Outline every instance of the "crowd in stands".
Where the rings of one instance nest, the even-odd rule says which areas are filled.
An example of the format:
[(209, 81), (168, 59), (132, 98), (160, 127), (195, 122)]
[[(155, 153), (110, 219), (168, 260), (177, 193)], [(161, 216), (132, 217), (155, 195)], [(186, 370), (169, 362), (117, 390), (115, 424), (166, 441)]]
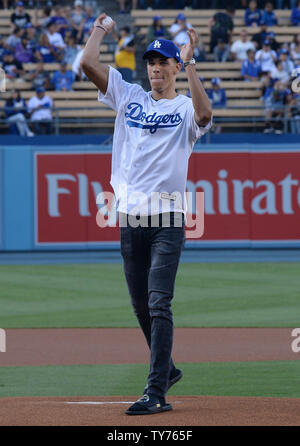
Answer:
[[(74, 81), (87, 79), (80, 69), (80, 60), (84, 45), (90, 34), (95, 20), (99, 12), (88, 1), (76, 0), (73, 6), (46, 6), (39, 12), (35, 8), (33, 16), (29, 15), (23, 2), (17, 1), (10, 17), (11, 31), (7, 39), (0, 35), (0, 66), (5, 72), (7, 82), (12, 82), (16, 85), (24, 81), (30, 81), (36, 93), (26, 105), (18, 91), (13, 91), (11, 96), (7, 101), (5, 111), (12, 128), (17, 128), (18, 132), (29, 136), (33, 133), (25, 126), (24, 119), (26, 115), (32, 122), (37, 121), (45, 122), (45, 125), (33, 125), (34, 133), (51, 132), (51, 127), (46, 123), (52, 119), (53, 102), (47, 94), (47, 90), (71, 91)], [(208, 52), (201, 38), (193, 56), (199, 62), (213, 59), (216, 63), (231, 62), (240, 62), (240, 77), (246, 82), (261, 81), (262, 87), (261, 93), (266, 109), (266, 133), (274, 130), (278, 133), (282, 131), (282, 117), (287, 104), (291, 116), (300, 118), (300, 103), (299, 94), (291, 91), (290, 86), (296, 69), (300, 67), (300, 32), (296, 35), (291, 43), (279, 43), (273, 30), (280, 22), (275, 13), (273, 3), (269, 1), (262, 5), (255, 0), (245, 3), (235, 0), (234, 7), (244, 7), (244, 26), (237, 40), (233, 39), (235, 8), (217, 0), (209, 7), (224, 8), (224, 12), (216, 12), (208, 22), (210, 37), (210, 43)], [(196, 8), (203, 7), (203, 2), (192, 0), (188, 2), (179, 0), (176, 8), (182, 9), (171, 26), (165, 26), (163, 16), (154, 15), (146, 36), (146, 45), (158, 38), (172, 39), (180, 48), (189, 41), (187, 32), (192, 26), (186, 16), (184, 8)], [(115, 64), (125, 80), (131, 83), (134, 79), (136, 67), (136, 40), (134, 34), (128, 26), (113, 30), (112, 36), (115, 41)], [(207, 92), (214, 108), (225, 108), (227, 103), (225, 88), (221, 88), (222, 81), (218, 76), (211, 81), (212, 87)], [(290, 0), (287, 6), (291, 7), (290, 26), (300, 26), (300, 0)], [(130, 3), (129, 7), (140, 8), (154, 7), (160, 9), (168, 7), (168, 1), (151, 2), (136, 0)], [(59, 69), (53, 72), (46, 70), (44, 64), (59, 63)], [(120, 10), (124, 12), (129, 3), (120, 0)], [(295, 118), (296, 123), (291, 130), (300, 133), (298, 122)], [(278, 0), (274, 5), (281, 8), (287, 4)], [(23, 65), (33, 63), (33, 68), (25, 71)], [(256, 27), (259, 31), (254, 34), (249, 32), (249, 27)], [(4, 8), (9, 6), (9, 2), (4, 2)], [(67, 69), (72, 64), (72, 70)]]

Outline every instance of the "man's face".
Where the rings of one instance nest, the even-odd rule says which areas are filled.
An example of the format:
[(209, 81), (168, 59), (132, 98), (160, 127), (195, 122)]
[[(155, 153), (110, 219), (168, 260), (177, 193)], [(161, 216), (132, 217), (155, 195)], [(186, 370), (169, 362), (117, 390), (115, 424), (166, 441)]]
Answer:
[(248, 51), (248, 57), (251, 61), (252, 59), (253, 61), (254, 57), (255, 54), (253, 50), (249, 50), (251, 51)]
[(246, 42), (248, 38), (248, 36), (247, 32), (241, 32), (240, 37), (243, 42)]
[(250, 0), (249, 7), (251, 10), (255, 10), (257, 6), (257, 4), (255, 0), (252, 0), (251, 2)]
[(272, 3), (268, 2), (267, 4), (266, 2), (265, 9), (267, 12), (271, 12), (273, 10), (273, 6)]
[(173, 84), (175, 84), (176, 75), (181, 70), (181, 64), (173, 58), (166, 58), (160, 55), (149, 57), (147, 64), (147, 68), (148, 76), (152, 89), (160, 93), (169, 88)]
[(40, 100), (45, 96), (45, 92), (37, 92), (37, 96)]

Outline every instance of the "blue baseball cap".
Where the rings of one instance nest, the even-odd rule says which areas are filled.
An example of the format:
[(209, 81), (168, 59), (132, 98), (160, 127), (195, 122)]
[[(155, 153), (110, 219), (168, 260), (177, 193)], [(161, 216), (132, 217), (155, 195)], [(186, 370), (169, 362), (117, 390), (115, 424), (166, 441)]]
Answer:
[(271, 46), (271, 42), (267, 39), (265, 41), (264, 39), (263, 45)]
[(281, 54), (287, 54), (288, 56), (289, 52), (286, 48), (282, 48), (279, 52), (279, 56)]
[(186, 20), (186, 16), (182, 13), (179, 13), (176, 18), (178, 20), (186, 21), (184, 20)]
[(178, 62), (182, 63), (182, 61), (180, 57), (180, 51), (179, 49), (172, 41), (164, 39), (157, 39), (149, 44), (144, 54), (143, 55), (143, 59), (147, 59), (149, 57), (150, 53), (155, 52), (160, 54), (167, 58), (175, 58)]
[(162, 16), (157, 15), (153, 17), (153, 21), (155, 22), (161, 20), (162, 20)]
[(19, 7), (24, 6), (24, 3), (21, 1), (20, 1), (16, 3), (16, 6), (21, 6)]
[(221, 79), (218, 77), (214, 77), (216, 78), (212, 78), (211, 83), (213, 85), (220, 85), (221, 83)]
[(268, 32), (267, 33), (268, 38), (274, 38), (275, 37), (275, 33), (272, 31)]
[(36, 93), (46, 92), (44, 91), (46, 91), (44, 87), (40, 86), (38, 87), (37, 87), (35, 91), (36, 91)]

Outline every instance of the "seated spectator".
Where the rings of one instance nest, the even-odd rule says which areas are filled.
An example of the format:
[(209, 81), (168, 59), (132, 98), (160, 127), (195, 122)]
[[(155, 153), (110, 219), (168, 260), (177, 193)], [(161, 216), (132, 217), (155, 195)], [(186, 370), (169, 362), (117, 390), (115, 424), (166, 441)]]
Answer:
[(290, 104), (290, 109), (291, 117), (290, 121), (291, 133), (294, 134), (300, 134), (300, 94), (298, 93), (294, 93), (291, 100)]
[(267, 26), (265, 22), (261, 22), (260, 27), (260, 31), (257, 33), (253, 34), (251, 41), (255, 44), (256, 50), (258, 50), (262, 48), (263, 43), (267, 38), (268, 35)]
[(175, 23), (171, 26), (169, 30), (173, 41), (179, 48), (185, 44), (189, 43), (189, 37), (187, 33), (188, 28), (189, 29), (193, 27), (192, 26), (189, 22), (186, 21), (186, 17), (183, 13), (179, 13), (176, 18)]
[(55, 10), (55, 14), (51, 17), (51, 22), (53, 22), (56, 26), (56, 31), (61, 34), (61, 35), (63, 39), (65, 38), (65, 34), (66, 32), (71, 26), (69, 22), (64, 15), (64, 10), (61, 6), (57, 6), (53, 9)]
[(68, 64), (73, 64), (74, 61), (77, 55), (81, 48), (76, 43), (75, 37), (71, 36), (66, 39), (66, 47), (64, 53), (64, 59), (62, 60)]
[(266, 40), (269, 40), (271, 44), (271, 49), (277, 52), (280, 46), (280, 44), (276, 41), (275, 34), (273, 31), (268, 31), (267, 33)]
[(292, 9), (291, 18), (291, 22), (293, 26), (299, 26), (300, 24), (300, 0), (298, 0), (297, 5), (298, 6)]
[(23, 28), (27, 25), (26, 24), (31, 22), (31, 18), (29, 14), (25, 11), (24, 4), (21, 0), (16, 3), (16, 8), (14, 12), (12, 14), (10, 19), (12, 26), (12, 31), (13, 31), (17, 28)]
[(134, 37), (130, 32), (130, 28), (126, 26), (122, 28), (121, 27), (119, 36), (114, 30), (112, 34), (114, 38), (118, 42), (115, 53), (115, 60), (118, 70), (121, 74), (124, 80), (132, 84), (133, 74), (136, 68), (136, 64), (135, 53), (136, 47)]
[(3, 54), (3, 60), (2, 67), (5, 73), (6, 79), (6, 81), (11, 81), (20, 80), (21, 82), (24, 72), (22, 63), (16, 60), (12, 51), (10, 50), (6, 50)]
[(47, 30), (46, 34), (49, 40), (49, 43), (59, 49), (64, 49), (66, 45), (60, 33), (57, 32), (57, 25), (52, 21), (50, 21), (47, 26)]
[(261, 13), (260, 9), (257, 8), (257, 4), (256, 0), (251, 0), (249, 3), (249, 7), (246, 9), (244, 18), (246, 27), (247, 26), (259, 26), (259, 25), (261, 21)]
[(4, 109), (6, 117), (6, 122), (10, 124), (10, 127), (13, 123), (16, 127), (19, 135), (24, 136), (34, 136), (34, 134), (28, 127), (26, 119), (27, 109), (25, 101), (21, 96), (20, 92), (16, 90), (12, 90), (11, 93), (10, 98), (6, 101)]
[(35, 56), (37, 60), (46, 63), (53, 63), (60, 59), (60, 54), (57, 48), (49, 43), (49, 40), (47, 35), (46, 34), (42, 34), (40, 38), (39, 43), (36, 48)]
[(211, 80), (212, 88), (207, 90), (207, 94), (213, 108), (225, 108), (227, 100), (226, 95), (226, 90), (220, 87), (221, 82), (221, 78), (214, 78)]
[(26, 34), (24, 34), (21, 40), (21, 42), (16, 45), (15, 50), (15, 59), (20, 62), (25, 63), (34, 62), (34, 55), (32, 50), (29, 45), (29, 41)]
[(159, 38), (160, 39), (164, 38), (170, 40), (171, 40), (171, 36), (167, 28), (163, 25), (161, 16), (154, 16), (152, 25), (148, 28), (147, 37), (146, 35), (147, 46), (154, 40)]
[(15, 28), (15, 29), (11, 35), (6, 39), (5, 44), (6, 42), (6, 47), (11, 50), (14, 51), (15, 48), (17, 44), (21, 42), (21, 38), (24, 32), (24, 30), (20, 28)]
[[(42, 15), (41, 22), (40, 20), (40, 25), (43, 31), (45, 32), (47, 28), (48, 23), (52, 20), (51, 13), (52, 10), (50, 6), (45, 6), (41, 11)], [(37, 27), (37, 24), (36, 25)]]
[(50, 134), (52, 129), (52, 115), (53, 101), (49, 96), (45, 94), (46, 92), (45, 88), (39, 86), (36, 90), (36, 95), (31, 98), (28, 103), (28, 110), (30, 114), (30, 119), (33, 125), (34, 130), (36, 134)]
[(235, 41), (232, 45), (231, 47), (231, 51), (232, 59), (238, 61), (242, 61), (246, 59), (247, 59), (247, 50), (251, 48), (254, 52), (255, 51), (255, 47), (254, 43), (249, 40), (249, 38), (248, 34), (246, 30), (242, 30), (240, 34), (240, 39)]
[(255, 56), (255, 60), (257, 60), (261, 65), (262, 73), (267, 73), (274, 69), (275, 67), (275, 61), (277, 60), (277, 56), (275, 51), (271, 50), (271, 45), (269, 40), (265, 40), (263, 44), (263, 45), (262, 49), (257, 52)]
[(43, 87), (46, 89), (50, 89), (51, 85), (50, 82), (50, 78), (49, 71), (44, 70), (44, 63), (42, 62), (38, 62), (35, 69), (31, 70), (26, 76), (26, 80), (32, 81), (32, 85), (35, 90), (39, 87)]
[(277, 25), (278, 23), (278, 21), (275, 14), (273, 10), (273, 6), (272, 2), (268, 1), (265, 5), (264, 11), (263, 11), (261, 19), (261, 22), (265, 23), (268, 27)]
[(32, 51), (35, 52), (37, 44), (38, 44), (38, 39), (37, 30), (32, 24), (28, 24), (25, 29), (26, 35), (28, 39), (28, 47), (31, 48)]
[(294, 65), (292, 61), (289, 57), (289, 51), (285, 48), (284, 48), (280, 50), (279, 55), (279, 59), (282, 63), (283, 67), (283, 69), (290, 77), (294, 69)]
[(63, 61), (60, 65), (60, 70), (56, 71), (53, 75), (51, 82), (54, 87), (55, 91), (72, 91), (72, 86), (75, 80), (75, 76), (73, 72), (69, 70), (67, 70), (67, 63)]
[(296, 34), (298, 35), (295, 35), (293, 41), (290, 46), (290, 54), (291, 58), (295, 65), (300, 64), (300, 34)]
[(255, 51), (251, 49), (249, 49), (248, 51), (247, 49), (247, 54), (248, 58), (243, 61), (241, 69), (241, 75), (245, 81), (258, 81), (261, 71), (261, 66), (259, 62), (255, 60)]
[(287, 87), (288, 84), (290, 79), (290, 75), (284, 70), (283, 64), (281, 60), (277, 60), (275, 63), (275, 68), (270, 71), (271, 77), (273, 80), (274, 82), (274, 79), (278, 79), (279, 80)]
[(234, 28), (233, 20), (235, 12), (234, 8), (230, 7), (227, 7), (226, 12), (218, 12), (208, 21), (208, 25), (210, 29), (210, 52), (212, 53), (218, 42), (218, 39), (222, 39), (228, 45), (231, 41), (233, 28)]
[(93, 10), (91, 6), (86, 6), (85, 9), (85, 17), (82, 23), (80, 28), (79, 41), (80, 43), (84, 41), (87, 37), (89, 37), (91, 29), (97, 17), (93, 14)]
[(1, 63), (3, 59), (3, 55), (4, 53), (7, 48), (2, 35), (0, 35), (0, 63)]
[(270, 133), (275, 130), (275, 134), (281, 134), (283, 131), (283, 119), (285, 110), (285, 106), (289, 104), (292, 98), (290, 90), (286, 88), (284, 84), (278, 80), (276, 80), (273, 87), (267, 89), (265, 94), (264, 99), (266, 110), (266, 125), (263, 133)]
[(213, 52), (214, 54), (214, 60), (217, 62), (227, 62), (229, 58), (230, 53), (230, 49), (228, 44), (226, 44), (224, 40), (220, 38), (219, 40), (218, 38), (218, 42)]
[(82, 29), (84, 25), (85, 15), (86, 17), (85, 12), (83, 8), (83, 2), (80, 0), (76, 0), (74, 4), (74, 8), (71, 14), (70, 19), (70, 23), (73, 30), (73, 34), (77, 41), (79, 42), (80, 36), (81, 38)]

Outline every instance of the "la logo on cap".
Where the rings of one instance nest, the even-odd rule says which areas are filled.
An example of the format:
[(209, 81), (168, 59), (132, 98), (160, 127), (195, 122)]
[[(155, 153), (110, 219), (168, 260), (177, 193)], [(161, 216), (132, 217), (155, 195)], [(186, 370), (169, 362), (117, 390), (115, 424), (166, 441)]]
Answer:
[(160, 48), (161, 46), (161, 44), (157, 39), (154, 43), (154, 48)]

